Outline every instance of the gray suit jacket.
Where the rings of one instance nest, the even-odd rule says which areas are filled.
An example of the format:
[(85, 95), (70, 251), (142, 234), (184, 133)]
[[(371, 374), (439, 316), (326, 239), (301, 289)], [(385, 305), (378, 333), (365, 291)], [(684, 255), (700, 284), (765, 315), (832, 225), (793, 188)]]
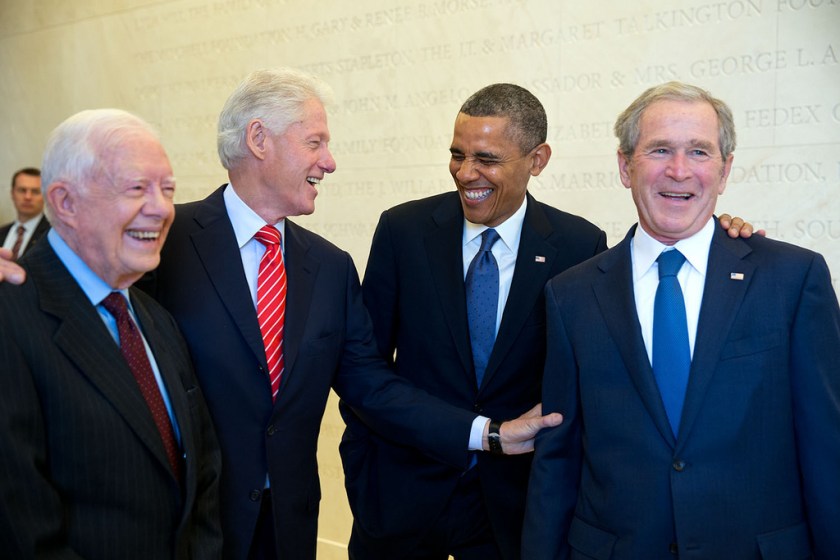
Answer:
[(171, 317), (145, 294), (132, 288), (129, 293), (142, 328), (157, 361), (178, 423), (186, 467), (182, 489), (171, 472), (157, 428), (134, 378), (102, 320), (48, 242), (39, 243), (21, 262), (29, 277), (24, 285), (0, 284), (0, 474), (0, 552), (7, 558), (164, 559), (221, 558), (218, 487), (221, 461), (210, 418), (192, 371), (188, 351)]

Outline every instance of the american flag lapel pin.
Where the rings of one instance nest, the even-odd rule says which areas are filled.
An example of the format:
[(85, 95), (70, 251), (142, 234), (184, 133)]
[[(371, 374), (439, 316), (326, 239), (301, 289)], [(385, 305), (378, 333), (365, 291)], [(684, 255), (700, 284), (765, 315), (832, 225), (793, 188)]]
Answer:
[(545, 263), (546, 261), (546, 260), (545, 256), (535, 256), (535, 262), (540, 263)]
[(744, 280), (744, 274), (739, 272), (733, 272), (731, 273), (730, 274), (730, 279), (732, 280), (736, 280), (740, 281)]

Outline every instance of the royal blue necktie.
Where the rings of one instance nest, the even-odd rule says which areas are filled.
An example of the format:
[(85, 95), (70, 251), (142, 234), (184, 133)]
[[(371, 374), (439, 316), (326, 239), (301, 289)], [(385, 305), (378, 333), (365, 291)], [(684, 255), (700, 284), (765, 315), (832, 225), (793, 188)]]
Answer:
[(682, 291), (676, 276), (685, 261), (685, 257), (677, 249), (661, 253), (657, 260), (659, 272), (659, 282), (655, 296), (653, 326), (653, 370), (673, 433), (678, 434), (683, 404), (687, 386), (691, 362), (685, 306)]
[(494, 343), (499, 290), (499, 272), (497, 263), (491, 251), (493, 245), (500, 237), (494, 229), (487, 229), (482, 234), (482, 242), (479, 250), (469, 266), (465, 281), (468, 322), (477, 384), (480, 388)]

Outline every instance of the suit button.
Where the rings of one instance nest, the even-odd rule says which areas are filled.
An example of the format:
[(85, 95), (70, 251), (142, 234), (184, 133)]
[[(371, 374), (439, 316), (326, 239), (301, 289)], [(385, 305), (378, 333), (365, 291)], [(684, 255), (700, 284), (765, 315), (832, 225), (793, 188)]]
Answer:
[(474, 404), (474, 412), (479, 413), (479, 415), (482, 411), (483, 410), (480, 404), (479, 403), (475, 403), (477, 404)]
[(267, 429), (267, 435), (270, 437), (274, 435), (276, 431), (274, 425), (270, 425)]
[(679, 549), (677, 543), (673, 542), (669, 544), (669, 552), (674, 555), (678, 554)]
[(262, 496), (262, 492), (259, 490), (252, 490), (249, 496), (251, 501), (256, 502), (260, 500)]
[(678, 472), (682, 472), (685, 470), (686, 464), (684, 461), (680, 460), (675, 460), (672, 465), (674, 470)]

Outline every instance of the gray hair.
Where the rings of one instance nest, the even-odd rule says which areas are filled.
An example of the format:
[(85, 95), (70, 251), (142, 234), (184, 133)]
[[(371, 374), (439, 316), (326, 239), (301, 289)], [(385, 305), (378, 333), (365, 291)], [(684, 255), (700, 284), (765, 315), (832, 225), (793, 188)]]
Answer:
[[(49, 135), (43, 156), (41, 168), (42, 182), (42, 190), (45, 195), (48, 186), (57, 181), (72, 183), (83, 189), (85, 184), (103, 170), (100, 163), (102, 154), (108, 147), (120, 144), (128, 136), (140, 130), (148, 132), (159, 140), (159, 135), (151, 125), (139, 117), (120, 109), (105, 108), (81, 111), (68, 118), (56, 127)], [(47, 203), (48, 216), (52, 219), (51, 210)]]
[(734, 119), (731, 110), (726, 103), (712, 96), (708, 91), (693, 85), (675, 81), (671, 81), (649, 88), (644, 92), (619, 115), (614, 126), (614, 132), (619, 140), (619, 149), (624, 156), (631, 157), (635, 151), (640, 134), (640, 121), (644, 110), (656, 101), (665, 100), (671, 100), (693, 102), (705, 102), (710, 104), (717, 114), (719, 131), (719, 141), (722, 158), (724, 162), (735, 149), (736, 145), (736, 137)]
[(218, 124), (217, 148), (222, 166), (229, 170), (246, 155), (245, 136), (247, 124), (254, 119), (260, 119), (273, 134), (281, 134), (293, 123), (301, 119), (305, 102), (314, 98), (326, 106), (332, 98), (332, 91), (326, 83), (315, 77), (291, 68), (262, 69), (251, 73), (239, 84), (227, 100), (220, 114)]
[(547, 117), (543, 106), (537, 98), (525, 88), (514, 84), (506, 83), (497, 83), (484, 87), (468, 98), (460, 108), (460, 113), (477, 117), (497, 117), (508, 118), (510, 122), (508, 131), (519, 146), (522, 154), (526, 154), (540, 144), (545, 143), (547, 136)]

